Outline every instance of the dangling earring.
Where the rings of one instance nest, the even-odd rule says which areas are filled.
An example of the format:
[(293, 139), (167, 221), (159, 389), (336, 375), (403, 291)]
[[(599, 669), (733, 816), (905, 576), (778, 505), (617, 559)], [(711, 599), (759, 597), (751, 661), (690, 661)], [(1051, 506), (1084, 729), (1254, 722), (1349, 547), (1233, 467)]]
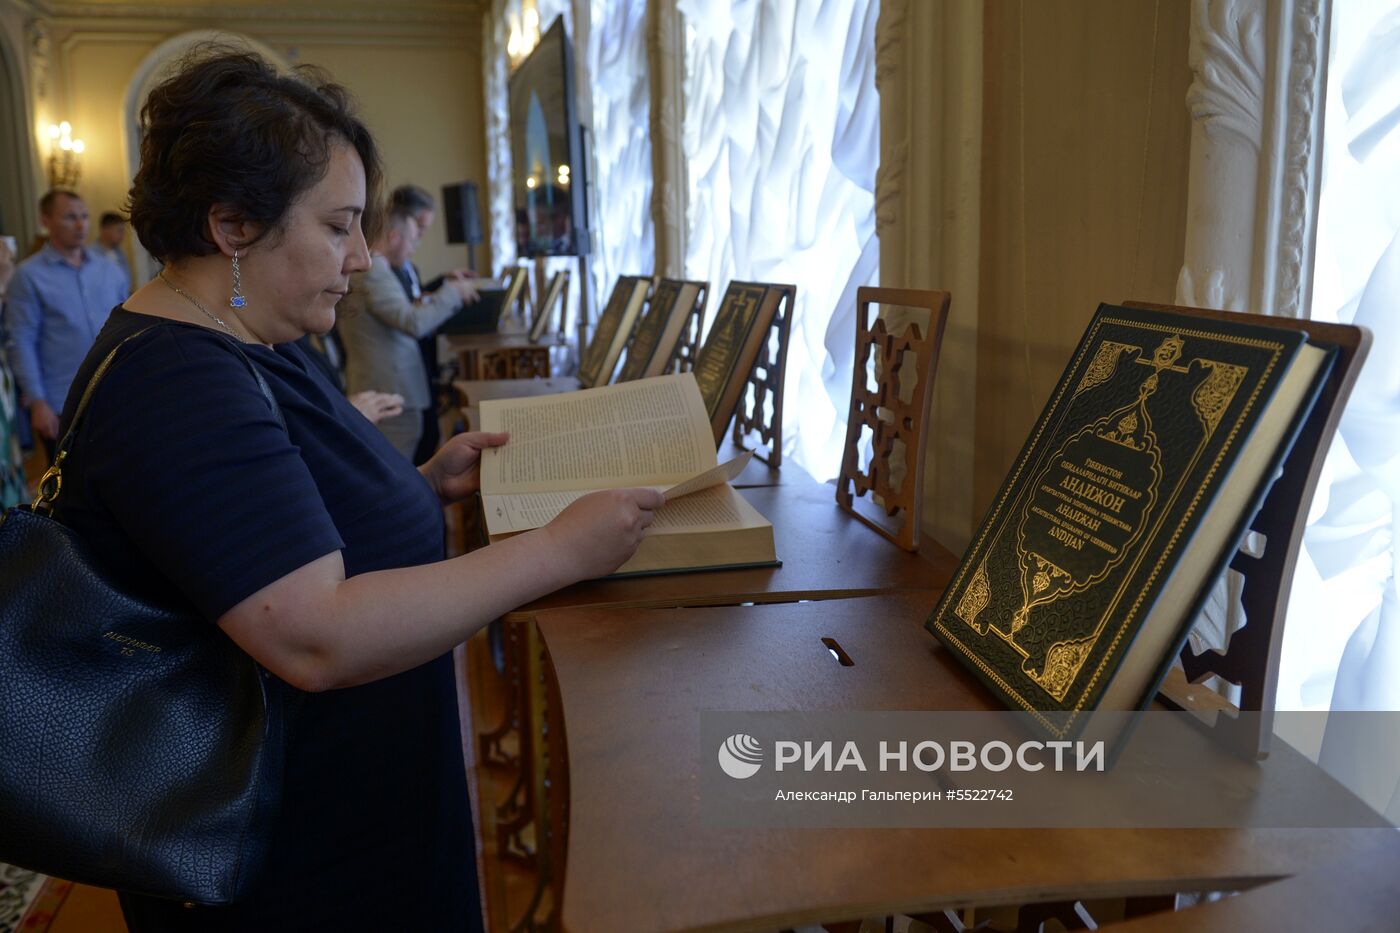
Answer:
[(246, 307), (246, 298), (241, 292), (241, 282), (238, 250), (235, 251), (232, 257), (232, 295), (229, 300), (230, 307), (240, 309)]

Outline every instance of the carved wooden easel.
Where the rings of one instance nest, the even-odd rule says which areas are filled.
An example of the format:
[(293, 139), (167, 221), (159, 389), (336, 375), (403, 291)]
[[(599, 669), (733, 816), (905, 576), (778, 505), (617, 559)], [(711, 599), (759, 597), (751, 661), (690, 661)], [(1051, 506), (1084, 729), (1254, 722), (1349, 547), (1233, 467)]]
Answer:
[[(732, 441), (736, 447), (753, 450), (766, 448), (767, 453), (755, 453), (756, 457), (775, 469), (780, 468), (782, 457), (782, 426), (785, 374), (792, 317), (795, 304), (796, 287), (791, 285), (767, 284), (762, 303), (776, 302), (771, 321), (756, 349), (756, 355), (748, 371), (733, 414)], [(771, 398), (771, 414), (766, 410)]]
[[(1264, 538), (1263, 552), (1255, 556), (1238, 549), (1228, 566), (1245, 578), (1241, 600), (1245, 624), (1230, 635), (1227, 649), (1195, 653), (1188, 643), (1180, 654), (1187, 684), (1169, 679), (1158, 694), (1169, 705), (1204, 713), (1224, 743), (1245, 756), (1262, 758), (1268, 755), (1276, 696), (1279, 660), (1290, 587), (1308, 512), (1328, 448), (1371, 342), (1371, 333), (1357, 326), (1130, 301), (1127, 307), (1161, 310), (1305, 332), (1313, 342), (1335, 345), (1339, 351), (1319, 396), (1249, 530)], [(1239, 709), (1250, 715), (1232, 715), (1236, 708), (1200, 684), (1215, 675), (1241, 688)]]
[(571, 277), (570, 271), (566, 269), (555, 272), (547, 286), (542, 292), (543, 297), (536, 308), (529, 335), (531, 341), (537, 343), (543, 339), (549, 328), (554, 309), (559, 307), (558, 325), (554, 333), (562, 337), (566, 329), (566, 320), (569, 288)]
[[(852, 386), (842, 463), (836, 486), (837, 505), (908, 551), (918, 551), (925, 454), (924, 436), (931, 404), (933, 382), (950, 304), (948, 292), (864, 287), (857, 290), (856, 336)], [(871, 312), (871, 305), (884, 305), (928, 311), (927, 323), (909, 322), (897, 335), (889, 330), (884, 316)], [(897, 487), (892, 482), (894, 441), (903, 442), (905, 462), (914, 465), (905, 471)], [(901, 390), (907, 370), (906, 353), (915, 355), (910, 401), (904, 403)], [(872, 432), (872, 457), (862, 470), (859, 445), (865, 427)], [(868, 389), (866, 365), (875, 354), (876, 389)], [(878, 498), (879, 505), (866, 497), (869, 493)], [(894, 520), (902, 512), (902, 521)]]
[(693, 300), (687, 312), (687, 320), (662, 374), (671, 374), (692, 371), (699, 351), (709, 291), (709, 282), (692, 282), (682, 281), (681, 285), (690, 285), (697, 286)]

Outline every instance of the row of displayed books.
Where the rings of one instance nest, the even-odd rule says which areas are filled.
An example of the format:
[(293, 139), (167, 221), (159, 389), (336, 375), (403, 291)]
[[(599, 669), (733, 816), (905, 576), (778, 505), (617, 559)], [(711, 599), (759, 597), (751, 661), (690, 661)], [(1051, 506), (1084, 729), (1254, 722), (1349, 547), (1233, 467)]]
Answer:
[[(928, 630), (1012, 709), (1044, 713), (1047, 731), (1079, 734), (1089, 711), (1141, 709), (1150, 701), (1189, 633), (1210, 589), (1234, 554), (1326, 381), (1339, 350), (1301, 330), (1266, 325), (1251, 316), (1100, 306), (927, 623)], [(778, 563), (771, 525), (727, 484), (743, 465), (717, 465), (713, 426), (694, 377), (689, 372), (556, 396), (483, 403), (482, 428), (511, 431), (511, 445), (488, 454), (482, 482), (488, 531), (496, 537), (541, 525), (590, 489), (647, 484), (667, 492), (667, 502), (641, 551), (621, 572), (653, 572)]]

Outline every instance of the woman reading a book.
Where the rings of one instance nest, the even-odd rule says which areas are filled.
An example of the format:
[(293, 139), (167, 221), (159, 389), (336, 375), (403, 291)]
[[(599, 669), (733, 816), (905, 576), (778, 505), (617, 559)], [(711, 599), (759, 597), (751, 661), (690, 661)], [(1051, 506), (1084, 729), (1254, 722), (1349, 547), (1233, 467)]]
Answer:
[[(185, 604), (305, 697), (288, 755), (281, 816), (272, 828), (272, 854), (249, 900), (224, 909), (122, 895), (130, 930), (479, 930), (475, 860), (450, 651), (494, 617), (562, 586), (612, 572), (632, 555), (661, 500), (651, 489), (615, 490), (582, 498), (547, 526), (452, 560), (443, 560), (443, 507), (475, 493), (482, 450), (507, 443), (506, 435), (465, 434), (452, 439), (422, 469), (414, 469), (292, 343), (303, 335), (329, 331), (352, 274), (366, 269), (382, 171), (375, 141), (349, 109), (344, 92), (313, 71), (281, 76), (254, 54), (217, 48), (190, 60), (151, 93), (142, 113), (141, 165), (130, 194), (131, 226), (164, 270), (113, 312), (76, 380), (65, 410), (64, 430), (99, 361), (120, 346), (79, 427), (55, 517), (75, 529), (110, 569), (140, 589)], [(268, 384), (285, 428), (254, 376)]]

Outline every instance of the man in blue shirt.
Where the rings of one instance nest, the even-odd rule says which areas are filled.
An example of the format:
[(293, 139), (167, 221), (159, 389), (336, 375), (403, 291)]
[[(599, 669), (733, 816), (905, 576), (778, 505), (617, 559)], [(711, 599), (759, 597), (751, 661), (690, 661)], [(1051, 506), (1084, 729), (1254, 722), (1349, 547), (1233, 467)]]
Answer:
[(113, 308), (129, 296), (125, 277), (113, 263), (85, 246), (89, 216), (81, 196), (68, 189), (53, 189), (40, 200), (41, 223), (49, 232), (49, 242), (37, 253), (19, 265), (9, 289), (6, 310), (9, 358), (34, 430), (52, 456), (61, 412), (73, 377)]
[(126, 222), (121, 215), (113, 211), (107, 211), (101, 215), (97, 237), (92, 247), (95, 252), (117, 265), (123, 275), (128, 291), (130, 291), (131, 274), (126, 255), (120, 247), (126, 231)]

